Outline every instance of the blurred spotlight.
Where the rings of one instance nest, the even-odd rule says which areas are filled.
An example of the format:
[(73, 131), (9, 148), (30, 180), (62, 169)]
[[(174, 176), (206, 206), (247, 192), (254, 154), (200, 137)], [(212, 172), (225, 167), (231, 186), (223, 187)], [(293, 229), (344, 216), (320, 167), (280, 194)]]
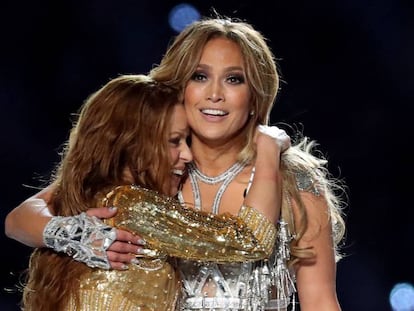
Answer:
[(394, 286), (390, 294), (390, 303), (392, 307), (393, 311), (414, 311), (414, 288), (411, 284), (407, 283), (399, 283)]
[(185, 28), (189, 24), (196, 20), (200, 19), (200, 14), (197, 9), (193, 6), (185, 3), (181, 3), (172, 8), (169, 15), (169, 23), (171, 28), (177, 32), (179, 32)]

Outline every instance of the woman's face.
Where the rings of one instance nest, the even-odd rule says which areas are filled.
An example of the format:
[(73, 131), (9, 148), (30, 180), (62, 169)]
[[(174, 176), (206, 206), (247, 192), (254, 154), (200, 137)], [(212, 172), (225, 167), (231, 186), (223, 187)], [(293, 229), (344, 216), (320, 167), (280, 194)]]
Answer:
[(169, 147), (170, 151), (170, 156), (172, 160), (172, 165), (173, 169), (172, 171), (171, 188), (168, 193), (173, 196), (178, 192), (178, 188), (182, 179), (182, 177), (185, 171), (185, 164), (192, 160), (192, 154), (188, 145), (187, 144), (187, 139), (189, 135), (189, 128), (188, 124), (185, 110), (183, 104), (177, 104), (174, 108), (172, 116), (170, 120)]
[(245, 125), (248, 118), (250, 107), (249, 103), (251, 95), (250, 89), (246, 81), (246, 76), (244, 63), (241, 51), (238, 45), (227, 38), (212, 38), (205, 46), (202, 53), (200, 61), (195, 72), (185, 88), (185, 97), (184, 101), (189, 124), (196, 137), (216, 142), (226, 142), (237, 134), (241, 128)]

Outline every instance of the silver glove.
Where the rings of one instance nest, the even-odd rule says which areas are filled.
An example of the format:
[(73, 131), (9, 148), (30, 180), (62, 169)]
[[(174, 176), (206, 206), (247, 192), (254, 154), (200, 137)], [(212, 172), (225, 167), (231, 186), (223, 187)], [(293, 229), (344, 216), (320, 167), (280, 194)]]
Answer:
[(107, 256), (106, 251), (116, 239), (116, 229), (105, 224), (99, 219), (93, 216), (89, 216), (85, 213), (81, 213), (80, 215), (64, 217), (62, 216), (54, 216), (47, 224), (43, 232), (43, 240), (46, 246), (58, 252), (64, 252), (76, 260), (84, 263), (90, 267), (95, 268), (110, 269), (110, 265)]

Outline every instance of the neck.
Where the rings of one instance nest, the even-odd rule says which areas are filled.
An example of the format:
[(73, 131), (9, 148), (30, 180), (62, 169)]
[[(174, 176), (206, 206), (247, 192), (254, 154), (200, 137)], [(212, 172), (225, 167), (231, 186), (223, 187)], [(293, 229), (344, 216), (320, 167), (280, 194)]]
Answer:
[(194, 162), (198, 169), (205, 174), (211, 176), (215, 176), (220, 174), (226, 170), (236, 162), (240, 151), (242, 147), (233, 143), (223, 146), (213, 146), (201, 143), (202, 142), (193, 139), (191, 148), (193, 153)]

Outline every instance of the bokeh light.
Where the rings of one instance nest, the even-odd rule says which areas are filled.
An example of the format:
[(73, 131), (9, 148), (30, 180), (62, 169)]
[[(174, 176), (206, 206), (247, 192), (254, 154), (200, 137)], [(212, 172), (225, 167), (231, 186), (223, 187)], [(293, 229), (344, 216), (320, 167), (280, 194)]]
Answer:
[(201, 15), (197, 9), (193, 6), (184, 2), (173, 7), (170, 12), (169, 17), (169, 23), (171, 28), (177, 32), (179, 32), (185, 28), (189, 24), (199, 19)]
[(397, 283), (393, 288), (390, 294), (390, 303), (394, 311), (414, 311), (414, 286), (408, 283)]

